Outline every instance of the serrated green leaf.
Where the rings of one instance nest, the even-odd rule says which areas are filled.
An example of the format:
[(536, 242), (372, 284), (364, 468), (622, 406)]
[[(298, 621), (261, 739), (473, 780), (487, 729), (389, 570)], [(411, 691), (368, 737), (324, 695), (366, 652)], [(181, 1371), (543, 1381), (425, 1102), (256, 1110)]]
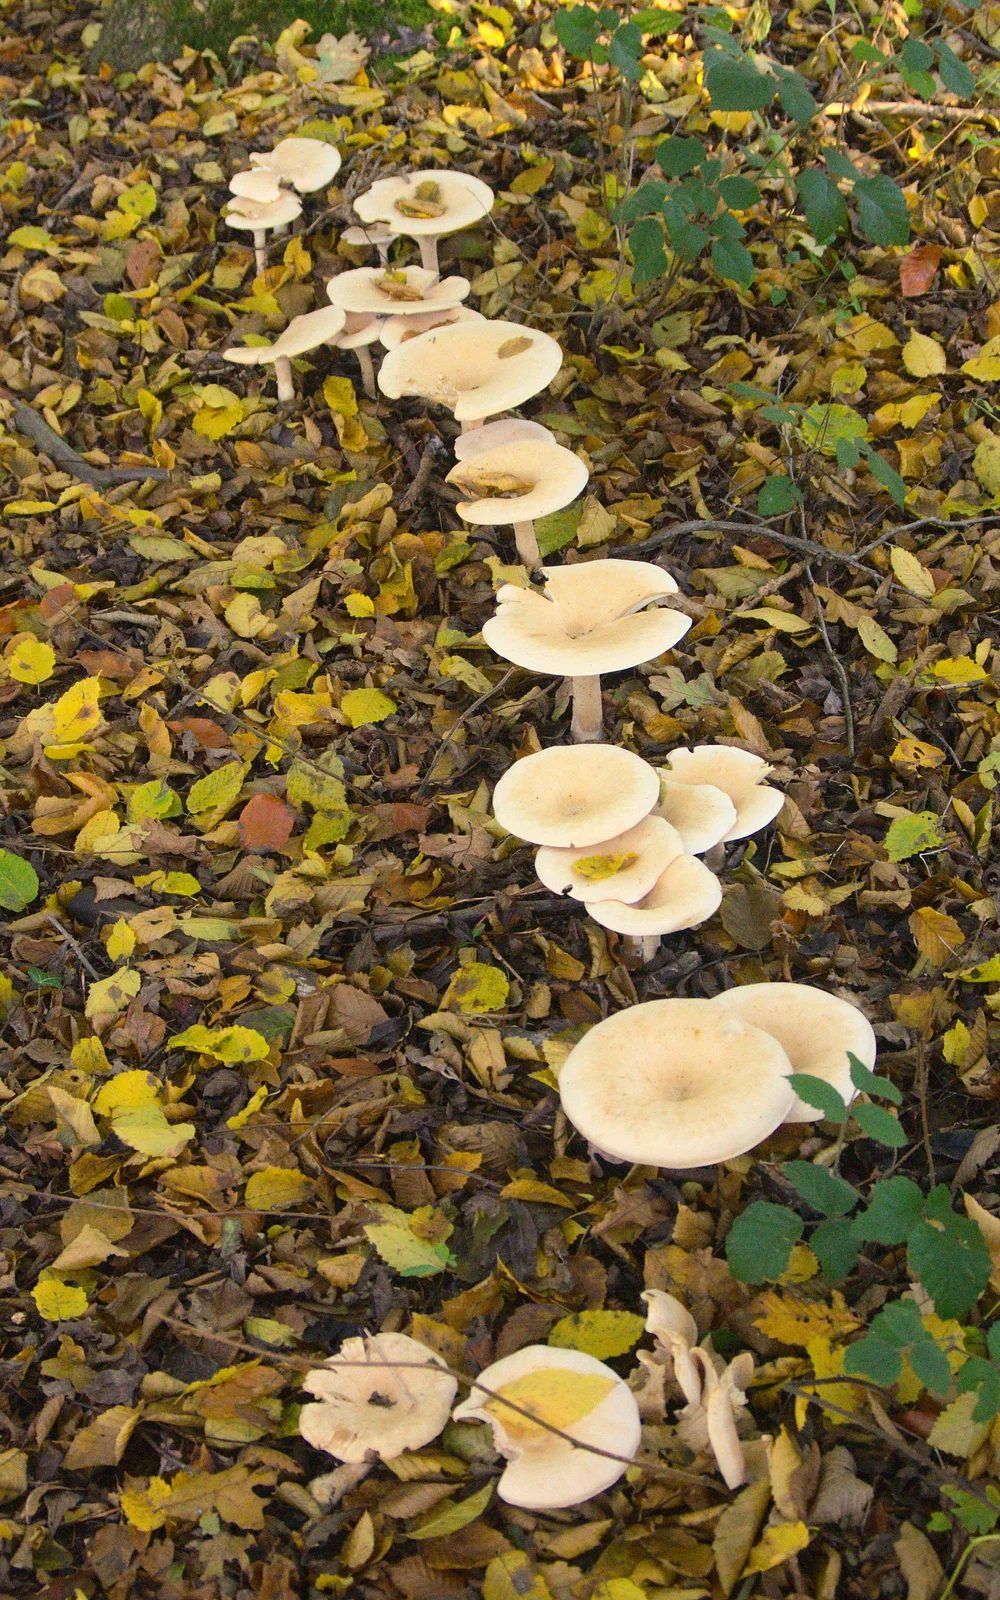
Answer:
[(819, 245), (826, 245), (846, 226), (848, 215), (846, 202), (832, 177), (812, 166), (800, 172), (796, 180), (796, 190), (808, 224)]
[(859, 227), (864, 237), (883, 248), (906, 245), (910, 238), (909, 217), (906, 201), (901, 189), (890, 179), (882, 174), (875, 177), (855, 180), (854, 197), (859, 209)]
[(777, 1280), (787, 1270), (793, 1247), (800, 1240), (804, 1227), (802, 1220), (789, 1208), (758, 1200), (750, 1204), (735, 1221), (726, 1240), (726, 1255), (731, 1271), (740, 1280), (749, 1283)]
[(885, 1386), (890, 1386), (898, 1380), (902, 1371), (902, 1355), (898, 1349), (870, 1335), (849, 1346), (844, 1355), (844, 1374), (865, 1377)]
[(836, 1089), (825, 1080), (808, 1074), (795, 1073), (788, 1076), (788, 1080), (796, 1095), (806, 1104), (820, 1112), (824, 1119), (834, 1122), (843, 1122), (848, 1114), (847, 1105)]
[(892, 1149), (900, 1148), (908, 1142), (907, 1134), (898, 1121), (883, 1107), (867, 1104), (852, 1106), (852, 1116), (865, 1135)]
[(898, 1176), (879, 1181), (875, 1186), (868, 1209), (853, 1219), (851, 1226), (852, 1232), (857, 1239), (887, 1245), (896, 1245), (905, 1241), (910, 1231), (922, 1217), (924, 1201), (920, 1188), (909, 1178)]
[(898, 1105), (902, 1102), (902, 1091), (888, 1079), (873, 1073), (853, 1052), (848, 1052), (851, 1081), (860, 1092), (877, 1095)]
[(663, 172), (670, 177), (682, 177), (695, 170), (707, 155), (706, 145), (699, 139), (673, 135), (662, 142), (655, 151), (655, 160)]
[(828, 1219), (817, 1225), (809, 1239), (809, 1247), (814, 1253), (827, 1280), (834, 1284), (841, 1282), (855, 1267), (861, 1245), (852, 1233), (850, 1223), (845, 1217)]
[(846, 1216), (860, 1200), (858, 1192), (850, 1185), (824, 1168), (805, 1161), (791, 1161), (783, 1164), (781, 1171), (798, 1193), (815, 1210), (828, 1217), (838, 1218)]
[(943, 1317), (965, 1317), (987, 1287), (992, 1264), (990, 1254), (978, 1225), (970, 1220), (951, 1213), (946, 1223), (926, 1218), (917, 1223), (907, 1237), (908, 1261), (910, 1269), (933, 1300), (937, 1313)]
[(704, 55), (704, 81), (710, 97), (712, 110), (727, 112), (761, 110), (771, 102), (778, 85), (772, 76), (759, 73), (748, 61), (732, 58), (717, 50), (705, 50)]
[(946, 1356), (934, 1339), (930, 1338), (912, 1346), (909, 1352), (910, 1364), (917, 1378), (929, 1392), (941, 1397), (947, 1394), (951, 1383), (951, 1370)]

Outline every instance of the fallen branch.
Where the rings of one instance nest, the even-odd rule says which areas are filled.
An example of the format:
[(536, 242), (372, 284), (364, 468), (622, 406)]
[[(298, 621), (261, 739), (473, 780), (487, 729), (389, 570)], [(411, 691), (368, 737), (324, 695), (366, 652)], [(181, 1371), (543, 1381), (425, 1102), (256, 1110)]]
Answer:
[(880, 582), (886, 576), (853, 555), (833, 550), (816, 542), (790, 535), (765, 523), (747, 523), (710, 518), (693, 520), (675, 524), (638, 543), (613, 545), (606, 549), (606, 555), (618, 558), (642, 558), (652, 552), (668, 546), (686, 534), (714, 530), (750, 537), (766, 536), (796, 552), (818, 559), (840, 562)]
[(29, 438), (50, 457), (56, 466), (97, 488), (108, 488), (125, 483), (152, 479), (166, 481), (171, 477), (167, 470), (136, 465), (116, 468), (100, 468), (88, 462), (52, 428), (34, 408), (1, 389), (0, 395), (12, 405), (15, 428)]

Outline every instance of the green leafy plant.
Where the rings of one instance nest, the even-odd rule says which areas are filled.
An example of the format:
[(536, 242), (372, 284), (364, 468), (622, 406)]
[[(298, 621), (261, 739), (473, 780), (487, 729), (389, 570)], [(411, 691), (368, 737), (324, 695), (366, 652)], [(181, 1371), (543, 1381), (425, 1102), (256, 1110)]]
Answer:
[[(867, 428), (863, 418), (849, 407), (830, 403), (816, 403), (807, 408), (788, 401), (776, 400), (773, 394), (754, 385), (737, 382), (730, 385), (730, 391), (739, 398), (757, 402), (764, 418), (780, 427), (794, 429), (803, 444), (834, 454), (841, 470), (854, 469), (864, 460), (876, 480), (901, 508), (905, 503), (907, 487), (902, 477), (871, 445), (866, 436)], [(800, 495), (792, 481), (785, 476), (773, 475), (765, 479), (758, 493), (758, 509), (762, 515), (782, 514), (792, 509)]]

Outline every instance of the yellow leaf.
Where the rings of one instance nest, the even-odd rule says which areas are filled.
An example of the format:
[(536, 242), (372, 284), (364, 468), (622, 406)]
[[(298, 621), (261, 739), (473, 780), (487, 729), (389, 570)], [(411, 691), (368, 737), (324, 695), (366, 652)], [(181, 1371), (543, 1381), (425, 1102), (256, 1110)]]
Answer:
[(302, 1203), (313, 1194), (313, 1182), (298, 1170), (275, 1167), (268, 1167), (251, 1175), (246, 1185), (245, 1204), (250, 1208), (265, 1211), (277, 1210), (289, 1205)]
[(234, 805), (240, 793), (247, 769), (243, 762), (227, 762), (193, 784), (188, 794), (186, 803), (188, 812), (193, 816), (212, 811), (224, 816)]
[(965, 941), (965, 936), (960, 926), (954, 918), (929, 906), (923, 906), (911, 914), (908, 924), (920, 954), (933, 965), (938, 965), (953, 955)]
[(83, 1289), (68, 1285), (55, 1278), (49, 1278), (36, 1284), (31, 1293), (41, 1318), (54, 1322), (76, 1319), (85, 1315), (88, 1308), (87, 1296)]
[(778, 1524), (767, 1528), (758, 1544), (752, 1549), (742, 1576), (770, 1570), (807, 1547), (811, 1538), (810, 1531), (803, 1521)]
[(502, 1198), (509, 1198), (542, 1204), (562, 1206), (572, 1210), (576, 1209), (575, 1202), (552, 1186), (535, 1179), (515, 1179), (507, 1184), (500, 1192)]
[(229, 1065), (242, 1065), (251, 1061), (267, 1059), (269, 1052), (267, 1040), (256, 1030), (237, 1025), (219, 1029), (210, 1029), (201, 1024), (196, 1024), (169, 1039), (170, 1048), (186, 1048), (208, 1054)]
[(947, 362), (944, 350), (935, 340), (922, 333), (914, 332), (903, 348), (902, 355), (903, 364), (912, 377), (921, 378), (940, 374), (946, 372)]
[(367, 617), (374, 615), (374, 602), (369, 596), (359, 591), (354, 591), (345, 597), (345, 607), (349, 615), (356, 618)]
[(507, 977), (500, 969), (483, 963), (474, 962), (458, 969), (450, 981), (440, 1004), (440, 1010), (456, 1009), (468, 1013), (480, 1013), (503, 1009), (507, 1001), (510, 986)]
[[(594, 1410), (615, 1387), (616, 1378), (596, 1373), (582, 1373), (560, 1368), (547, 1366), (525, 1374), (498, 1389), (495, 1398), (488, 1398), (482, 1408), (499, 1418), (508, 1434), (520, 1440), (536, 1439), (546, 1431), (546, 1425), (565, 1430)], [(505, 1401), (522, 1409), (514, 1412)]]
[(945, 762), (947, 758), (944, 751), (923, 741), (913, 738), (905, 738), (898, 741), (890, 758), (892, 764), (904, 770), (908, 768), (932, 770)]
[(614, 876), (635, 863), (638, 858), (635, 853), (597, 855), (580, 858), (574, 863), (574, 871), (589, 881), (602, 881)]
[(54, 734), (56, 742), (63, 743), (79, 740), (94, 732), (101, 724), (103, 720), (99, 707), (99, 683), (97, 678), (88, 677), (80, 680), (65, 691), (54, 704)]
[(793, 1295), (767, 1290), (760, 1294), (756, 1303), (763, 1308), (763, 1314), (753, 1317), (754, 1325), (768, 1337), (782, 1344), (807, 1348), (811, 1340), (817, 1337), (845, 1337), (862, 1326), (849, 1310), (840, 1291), (834, 1291), (830, 1306), (821, 1301), (805, 1301)]
[(114, 961), (127, 960), (135, 950), (136, 944), (136, 937), (125, 918), (118, 918), (111, 929), (106, 941), (106, 949), (110, 959)]
[(159, 1105), (145, 1105), (134, 1109), (126, 1110), (112, 1119), (112, 1130), (121, 1141), (140, 1153), (153, 1158), (177, 1157), (197, 1131), (192, 1123), (170, 1123)]
[(262, 1084), (240, 1112), (227, 1119), (226, 1127), (232, 1131), (237, 1131), (243, 1127), (265, 1102), (268, 1092), (267, 1086)]
[(878, 622), (872, 617), (862, 616), (857, 625), (858, 636), (866, 650), (877, 659), (891, 664), (897, 660), (898, 651), (895, 645)]
[(40, 684), (52, 676), (55, 664), (55, 653), (49, 645), (29, 634), (23, 636), (6, 658), (11, 676), (22, 683), (33, 685)]
[(935, 592), (935, 586), (933, 578), (926, 568), (913, 553), (894, 545), (890, 550), (890, 558), (894, 573), (899, 582), (911, 593), (920, 598), (932, 598)]
[(108, 978), (94, 982), (90, 985), (85, 1004), (85, 1015), (89, 1018), (121, 1012), (138, 995), (141, 985), (141, 975), (133, 969), (126, 968), (113, 974)]
[(270, 619), (262, 610), (259, 602), (255, 595), (244, 592), (238, 595), (225, 609), (225, 619), (230, 628), (242, 638), (256, 638), (268, 625)]
[(396, 704), (379, 690), (374, 688), (348, 690), (342, 697), (340, 707), (353, 728), (382, 722), (396, 711)]
[(114, 1117), (118, 1113), (158, 1103), (161, 1090), (160, 1082), (149, 1072), (139, 1069), (135, 1069), (118, 1074), (107, 1082), (98, 1092), (93, 1102), (93, 1109), (98, 1115)]
[(245, 412), (242, 402), (238, 400), (234, 403), (218, 408), (203, 406), (197, 413), (192, 422), (193, 431), (212, 440), (217, 440), (225, 436), (243, 421)]
[(120, 1248), (103, 1233), (89, 1224), (85, 1224), (51, 1264), (50, 1270), (57, 1272), (76, 1272), (99, 1265), (112, 1255), (127, 1256), (128, 1252)]
[(71, 1049), (71, 1060), (74, 1067), (89, 1075), (109, 1073), (111, 1069), (101, 1040), (95, 1036), (87, 1036), (77, 1041)]
[(955, 658), (945, 658), (933, 663), (929, 669), (934, 676), (953, 686), (960, 686), (987, 681), (989, 676), (981, 665), (967, 655)]
[(625, 1354), (642, 1338), (645, 1327), (643, 1319), (630, 1312), (618, 1310), (585, 1310), (565, 1317), (555, 1324), (549, 1333), (548, 1341), (549, 1347), (577, 1349), (603, 1362)]
[(55, 1085), (47, 1085), (48, 1096), (59, 1118), (70, 1130), (76, 1142), (86, 1147), (92, 1147), (101, 1143), (101, 1136), (96, 1127), (91, 1110), (87, 1102), (70, 1094), (65, 1090)]
[(1000, 435), (991, 433), (979, 443), (973, 457), (973, 471), (980, 485), (989, 493), (993, 495), (1000, 494)]
[(199, 700), (208, 704), (225, 713), (232, 711), (240, 694), (240, 680), (235, 673), (228, 672), (213, 676), (199, 692)]

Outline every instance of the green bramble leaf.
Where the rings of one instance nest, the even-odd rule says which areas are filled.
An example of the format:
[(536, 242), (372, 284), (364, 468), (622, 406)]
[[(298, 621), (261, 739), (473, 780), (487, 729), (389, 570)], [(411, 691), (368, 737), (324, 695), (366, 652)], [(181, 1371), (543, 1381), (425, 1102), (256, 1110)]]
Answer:
[(815, 1210), (827, 1217), (836, 1218), (844, 1217), (859, 1203), (860, 1195), (853, 1187), (824, 1168), (807, 1161), (789, 1161), (782, 1165), (781, 1172), (801, 1197)]
[(975, 91), (975, 80), (970, 68), (940, 39), (934, 42), (938, 60), (938, 69), (945, 88), (966, 100), (971, 99)]
[(851, 1115), (866, 1136), (891, 1149), (902, 1148), (908, 1141), (907, 1134), (898, 1121), (884, 1108), (868, 1104), (862, 1104), (852, 1107)]
[(916, 1344), (909, 1351), (910, 1364), (916, 1376), (926, 1389), (933, 1394), (942, 1397), (947, 1394), (951, 1381), (951, 1372), (947, 1358), (940, 1346), (931, 1338)]
[(758, 492), (758, 510), (760, 515), (766, 517), (785, 514), (792, 510), (801, 498), (801, 493), (791, 479), (785, 476), (775, 475), (765, 479)]
[(793, 121), (800, 124), (806, 124), (815, 116), (819, 108), (805, 80), (795, 72), (784, 70), (779, 73), (778, 96), (782, 108)]
[(837, 1090), (825, 1080), (808, 1074), (795, 1073), (788, 1075), (788, 1080), (796, 1095), (806, 1104), (820, 1112), (825, 1120), (840, 1123), (846, 1120), (848, 1113), (847, 1105)]
[(682, 177), (693, 171), (705, 159), (707, 152), (706, 147), (700, 139), (673, 135), (662, 142), (655, 151), (655, 161), (667, 177)]
[(860, 231), (865, 238), (884, 248), (906, 245), (910, 238), (909, 217), (906, 201), (900, 188), (889, 177), (880, 176), (855, 180), (854, 198), (858, 206)]
[(875, 1185), (868, 1209), (854, 1218), (851, 1224), (851, 1231), (858, 1240), (892, 1246), (904, 1242), (923, 1214), (924, 1198), (918, 1186), (909, 1178), (898, 1176), (882, 1180)]
[(634, 263), (633, 282), (638, 285), (652, 281), (666, 273), (668, 266), (663, 229), (659, 221), (652, 217), (638, 220), (630, 230), (629, 241)]
[(712, 110), (725, 112), (760, 110), (769, 105), (776, 92), (777, 84), (773, 76), (759, 73), (747, 60), (734, 59), (720, 51), (712, 49), (704, 52), (704, 82), (709, 94)]
[(934, 1302), (936, 1310), (941, 1317), (965, 1317), (988, 1285), (992, 1262), (978, 1224), (951, 1211), (949, 1191), (941, 1184), (926, 1198), (924, 1218), (913, 1227), (907, 1238), (908, 1265)]
[(850, 1076), (855, 1088), (862, 1092), (877, 1095), (897, 1105), (901, 1104), (903, 1098), (902, 1091), (888, 1079), (873, 1073), (853, 1052), (847, 1052), (850, 1065)]
[(884, 1386), (890, 1386), (898, 1380), (902, 1372), (902, 1354), (899, 1349), (873, 1336), (869, 1335), (849, 1346), (844, 1355), (844, 1374), (868, 1378)]
[(714, 270), (723, 278), (735, 282), (742, 288), (748, 288), (753, 281), (756, 274), (756, 268), (752, 257), (744, 245), (734, 240), (721, 239), (714, 243), (711, 250), (711, 259)]
[(553, 22), (554, 29), (559, 41), (570, 55), (578, 59), (586, 59), (592, 52), (601, 32), (601, 20), (598, 12), (590, 6), (581, 5), (558, 11)]
[(720, 195), (727, 206), (735, 210), (746, 210), (759, 202), (762, 196), (757, 185), (739, 174), (721, 179), (718, 186)]
[(814, 167), (809, 167), (800, 172), (796, 180), (796, 191), (810, 229), (821, 247), (827, 244), (847, 225), (848, 215), (846, 202), (833, 179), (827, 174)]
[(817, 1225), (809, 1239), (809, 1246), (817, 1258), (822, 1271), (829, 1282), (835, 1284), (843, 1280), (855, 1266), (860, 1248), (858, 1240), (853, 1236), (850, 1223), (845, 1217), (828, 1219)]
[(793, 1248), (802, 1236), (804, 1226), (801, 1218), (788, 1208), (768, 1202), (752, 1202), (733, 1224), (726, 1241), (726, 1255), (731, 1271), (740, 1280), (749, 1283), (778, 1280), (787, 1269)]

